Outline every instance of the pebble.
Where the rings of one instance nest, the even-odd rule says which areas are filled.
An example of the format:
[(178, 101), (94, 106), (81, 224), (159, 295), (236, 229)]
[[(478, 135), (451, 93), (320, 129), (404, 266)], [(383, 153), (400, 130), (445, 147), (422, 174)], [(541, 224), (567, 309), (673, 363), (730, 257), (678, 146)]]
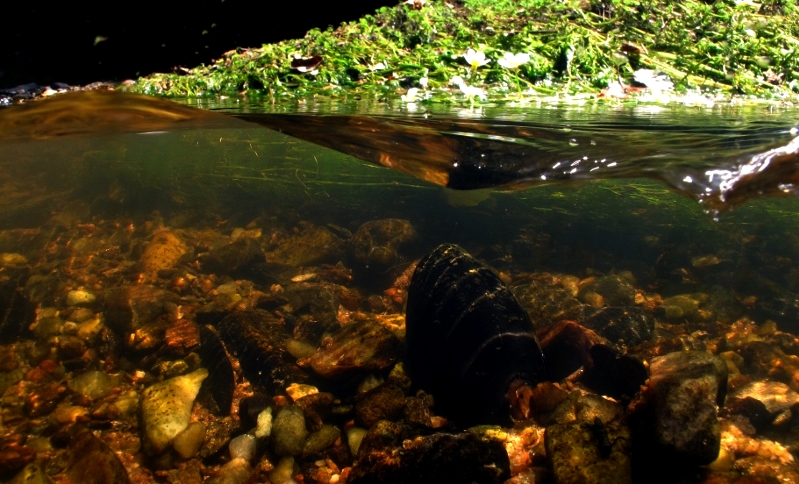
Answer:
[(63, 424), (71, 424), (88, 415), (89, 411), (87, 408), (80, 406), (69, 405), (71, 406), (61, 406), (57, 407), (53, 414), (56, 422)]
[(242, 459), (248, 462), (252, 460), (256, 452), (256, 439), (253, 435), (247, 434), (243, 434), (234, 438), (230, 441), (229, 448), (230, 454), (232, 459)]
[(332, 425), (323, 425), (319, 430), (310, 434), (306, 440), (303, 449), (303, 455), (311, 455), (320, 453), (334, 444), (341, 434), (340, 430), (336, 427)]
[(0, 266), (6, 267), (11, 266), (16, 266), (25, 265), (29, 262), (23, 255), (16, 253), (0, 253)]
[(320, 393), (317, 387), (311, 385), (294, 383), (286, 388), (286, 392), (291, 399), (295, 401), (305, 396)]
[(255, 432), (255, 436), (260, 439), (270, 437), (272, 430), (272, 411), (271, 407), (267, 407), (267, 408), (260, 412), (257, 417), (257, 424)]
[(359, 395), (355, 399), (355, 419), (357, 424), (362, 427), (369, 428), (380, 420), (395, 420), (402, 412), (405, 406), (405, 396), (402, 390), (397, 386), (391, 383), (386, 383), (364, 393)]
[(289, 405), (280, 410), (273, 422), (272, 429), (272, 443), (276, 454), (280, 456), (293, 455), (298, 455), (302, 453), (304, 443), (308, 434), (305, 424), (305, 419), (304, 412), (298, 407), (294, 405)]
[(71, 439), (69, 445), (69, 460), (65, 473), (70, 482), (75, 483), (110, 484), (127, 484), (131, 482), (124, 466), (112, 449), (87, 429), (81, 429)]
[(27, 465), (20, 471), (15, 476), (8, 484), (49, 484), (52, 482), (47, 475), (38, 464), (32, 462)]
[(71, 306), (87, 305), (92, 303), (96, 300), (96, 296), (90, 292), (83, 290), (73, 290), (69, 291), (66, 297), (66, 305)]
[(192, 407), (203, 380), (208, 376), (208, 370), (201, 368), (189, 374), (169, 379), (153, 385), (142, 392), (141, 401), (145, 441), (148, 452), (154, 455), (162, 453), (172, 442), (176, 436), (189, 426)]
[(348, 323), (332, 336), (330, 343), (321, 349), (306, 361), (316, 373), (326, 378), (334, 378), (371, 371), (379, 371), (390, 367), (396, 360), (400, 343), (396, 336), (377, 322), (367, 320)]
[(185, 459), (189, 459), (196, 456), (205, 440), (206, 434), (206, 426), (201, 422), (194, 422), (190, 424), (181, 432), (176, 436), (173, 443), (173, 447), (180, 456)]
[(291, 484), (295, 482), (293, 478), (294, 460), (290, 455), (285, 457), (281, 458), (277, 465), (273, 470), (269, 472), (269, 481), (273, 484)]
[(670, 353), (660, 357), (653, 358), (650, 365), (649, 396), (653, 411), (653, 419), (654, 439), (659, 450), (654, 450), (657, 459), (671, 459), (686, 465), (705, 465), (715, 461), (719, 454), (721, 436), (718, 418), (718, 407), (724, 404), (727, 382), (727, 366), (723, 358), (701, 351), (685, 351)]
[(351, 427), (347, 432), (347, 441), (350, 451), (353, 456), (357, 456), (359, 449), (364, 437), (367, 433), (367, 430), (359, 427)]
[(235, 282), (236, 281), (233, 281), (220, 285), (215, 289), (221, 294), (233, 295), (237, 293), (238, 288)]
[(140, 261), (140, 267), (142, 271), (150, 277), (154, 277), (159, 271), (171, 269), (187, 251), (187, 247), (179, 237), (167, 229), (163, 229), (155, 233), (153, 237), (142, 254)]
[(218, 475), (208, 480), (206, 484), (242, 484), (247, 481), (252, 472), (252, 468), (246, 460), (238, 458), (230, 461), (220, 468)]
[(555, 424), (547, 427), (545, 435), (546, 454), (551, 461), (556, 482), (560, 484), (628, 484), (632, 482), (632, 469), (628, 450), (630, 435), (628, 430), (618, 422), (605, 423), (593, 421), (578, 421), (562, 424)]

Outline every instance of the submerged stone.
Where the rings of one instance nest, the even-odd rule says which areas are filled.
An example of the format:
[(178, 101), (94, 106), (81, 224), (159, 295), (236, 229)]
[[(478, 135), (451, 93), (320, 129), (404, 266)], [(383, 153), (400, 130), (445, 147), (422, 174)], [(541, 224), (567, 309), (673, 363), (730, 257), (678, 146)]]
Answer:
[(272, 433), (271, 438), (274, 451), (278, 456), (299, 455), (302, 453), (305, 440), (308, 434), (305, 425), (305, 417), (302, 409), (294, 405), (290, 405), (280, 410), (274, 420), (272, 426)]
[(347, 482), (351, 484), (403, 484), (407, 483), (426, 484), (450, 483), (455, 484), (497, 484), (505, 482), (510, 476), (510, 462), (506, 451), (502, 443), (493, 439), (483, 440), (472, 433), (454, 434), (439, 433), (431, 436), (404, 439), (398, 434), (388, 434), (378, 442), (374, 440), (367, 452), (364, 445), (358, 455), (358, 459), (349, 476)]
[(142, 392), (141, 402), (143, 430), (146, 448), (150, 454), (157, 455), (163, 452), (173, 441), (175, 437), (186, 429), (190, 422), (192, 407), (203, 380), (207, 377), (208, 373), (207, 369), (201, 368), (189, 374), (169, 379), (153, 385)]
[(309, 364), (317, 374), (327, 378), (336, 378), (355, 375), (372, 371), (379, 371), (388, 368), (396, 361), (400, 343), (396, 336), (377, 322), (367, 320), (349, 323), (344, 326), (310, 358), (303, 360), (303, 364)]
[(222, 320), (217, 326), (220, 338), (224, 341), (228, 350), (238, 358), (245, 376), (254, 384), (261, 386), (270, 392), (281, 392), (292, 383), (300, 383), (308, 379), (306, 372), (294, 363), (294, 358), (285, 348), (289, 335), (284, 324), (269, 312), (261, 310), (246, 310), (233, 312)]
[(178, 454), (185, 459), (189, 459), (196, 456), (204, 442), (206, 434), (206, 426), (201, 422), (194, 422), (190, 424), (181, 432), (176, 436), (173, 443), (173, 447)]
[(30, 463), (17, 473), (13, 479), (9, 481), (9, 484), (50, 484), (52, 481), (37, 463)]
[(355, 260), (368, 267), (384, 268), (398, 263), (401, 259), (399, 252), (400, 247), (416, 239), (417, 235), (415, 230), (409, 221), (401, 219), (381, 219), (367, 222), (361, 225), (349, 241), (349, 246)]
[(231, 243), (218, 248), (212, 249), (202, 263), (204, 269), (219, 274), (226, 274), (236, 278), (247, 278), (250, 274), (250, 268), (256, 264), (263, 263), (266, 261), (265, 256), (257, 240), (249, 237), (243, 237)]
[(68, 383), (69, 389), (77, 393), (84, 395), (89, 398), (96, 399), (104, 397), (110, 394), (114, 387), (119, 384), (119, 378), (110, 377), (101, 371), (92, 370), (83, 373), (71, 379)]
[(270, 260), (274, 260), (295, 266), (307, 266), (330, 260), (334, 262), (343, 254), (344, 241), (324, 227), (310, 226), (299, 233), (288, 237), (278, 242), (277, 246), (269, 255)]
[(635, 302), (635, 289), (632, 285), (629, 276), (613, 274), (593, 279), (595, 280), (586, 283), (581, 287), (578, 294), (578, 298), (588, 303), (589, 301), (587, 296), (592, 293), (600, 295), (605, 306), (633, 306)]
[(655, 318), (650, 312), (642, 308), (631, 306), (626, 307), (605, 307), (588, 315), (583, 321), (583, 325), (593, 330), (614, 344), (618, 345), (635, 346), (652, 339), (655, 334)]
[(182, 239), (174, 233), (168, 229), (162, 229), (155, 233), (142, 254), (139, 262), (140, 268), (145, 275), (151, 279), (156, 278), (159, 271), (172, 269), (178, 261), (188, 250)]
[(357, 425), (368, 428), (380, 420), (395, 420), (402, 412), (405, 406), (405, 396), (401, 388), (391, 383), (386, 383), (357, 396), (355, 400), (355, 420)]
[(129, 484), (130, 480), (124, 466), (112, 449), (95, 436), (87, 429), (79, 429), (69, 441), (69, 459), (65, 473), (71, 483), (101, 484)]
[(166, 302), (171, 301), (173, 296), (169, 292), (151, 285), (132, 285), (112, 288), (107, 290), (105, 294), (106, 307), (105, 316), (106, 325), (119, 333), (127, 333), (135, 330), (153, 321), (165, 312), (164, 306)]
[(672, 353), (651, 359), (649, 386), (646, 396), (651, 412), (648, 422), (643, 425), (641, 437), (643, 442), (653, 442), (654, 448), (650, 451), (660, 455), (650, 457), (666, 463), (670, 458), (682, 465), (707, 465), (718, 457), (721, 440), (721, 434), (717, 408), (724, 403), (727, 387), (727, 366), (722, 358), (702, 351), (685, 351)]
[(604, 422), (597, 417), (588, 421), (578, 421), (570, 423), (552, 425), (546, 428), (545, 443), (547, 456), (552, 464), (553, 473), (558, 484), (628, 484), (632, 482), (632, 470), (628, 449), (630, 445), (630, 431), (618, 421)]

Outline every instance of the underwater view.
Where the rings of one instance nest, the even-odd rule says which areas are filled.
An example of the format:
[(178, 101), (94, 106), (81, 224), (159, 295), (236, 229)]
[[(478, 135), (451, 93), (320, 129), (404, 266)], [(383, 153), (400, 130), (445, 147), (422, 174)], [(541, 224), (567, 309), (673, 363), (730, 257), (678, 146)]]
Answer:
[(96, 91), (65, 94), (0, 110), (0, 481), (18, 483), (558, 483), (799, 483), (799, 247), (799, 130), (795, 108), (769, 105), (535, 105), (469, 108), (355, 100), (278, 106), (222, 99), (175, 102), (129, 94)]

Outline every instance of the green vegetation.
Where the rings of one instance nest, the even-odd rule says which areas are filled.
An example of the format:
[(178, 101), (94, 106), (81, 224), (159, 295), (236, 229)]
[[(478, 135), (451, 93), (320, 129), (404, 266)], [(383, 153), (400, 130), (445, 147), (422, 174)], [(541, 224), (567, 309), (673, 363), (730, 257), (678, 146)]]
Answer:
[[(312, 30), (303, 38), (227, 53), (212, 65), (141, 78), (128, 89), (138, 92), (171, 96), (200, 96), (231, 95), (264, 96), (268, 102), (311, 97), (375, 96), (425, 102), (509, 101), (547, 96), (626, 96), (618, 82), (633, 86), (634, 71), (647, 68), (666, 75), (644, 84), (656, 93), (662, 89), (671, 92), (669, 79), (676, 93), (739, 94), (771, 99), (793, 98), (799, 91), (799, 10), (791, 0), (703, 0), (451, 0), (416, 0), (383, 9), (335, 29)], [(530, 55), (513, 59), (506, 53)], [(470, 48), (476, 51), (473, 57), (465, 56)]]

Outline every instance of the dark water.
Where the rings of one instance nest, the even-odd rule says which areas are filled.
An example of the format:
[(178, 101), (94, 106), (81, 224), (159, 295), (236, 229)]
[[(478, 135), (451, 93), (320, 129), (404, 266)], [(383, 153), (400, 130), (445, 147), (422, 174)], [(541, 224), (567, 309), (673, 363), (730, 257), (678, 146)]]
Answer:
[[(296, 284), (324, 284), (340, 298), (351, 289), (359, 296), (335, 315), (340, 323), (364, 317), (402, 322), (404, 286), (399, 281), (412, 263), (444, 241), (461, 245), (522, 294), (531, 281), (577, 281), (544, 285), (542, 300), (556, 300), (565, 289), (576, 304), (598, 308), (609, 305), (612, 294), (581, 291), (597, 278), (623, 279), (636, 293), (628, 305), (649, 311), (657, 321), (658, 337), (641, 354), (645, 362), (678, 339), (685, 348), (738, 353), (740, 372), (731, 377), (730, 392), (751, 381), (777, 381), (793, 396), (799, 388), (796, 336), (799, 330), (799, 202), (793, 195), (799, 165), (795, 110), (766, 107), (553, 107), (485, 108), (481, 111), (434, 108), (424, 114), (399, 104), (302, 106), (289, 113), (267, 106), (215, 104), (216, 113), (122, 95), (82, 94), (0, 110), (0, 246), (5, 315), (14, 311), (7, 293), (21, 294), (41, 315), (59, 311), (64, 322), (76, 320), (77, 306), (64, 302), (70, 290), (86, 290), (99, 297), (87, 305), (101, 320), (109, 318), (108, 290), (143, 283), (173, 292), (186, 320), (198, 323), (197, 314), (227, 291), (214, 289), (234, 281), (243, 306), (260, 307), (256, 295)], [(1, 329), (4, 344), (26, 370), (47, 359), (65, 370), (61, 382), (88, 369), (154, 375), (143, 386), (161, 378), (145, 352), (120, 345), (121, 356), (97, 356), (74, 369), (56, 349), (38, 361), (22, 348), (54, 344), (53, 336)], [(752, 457), (771, 463), (774, 478), (799, 475), (788, 455), (795, 449), (796, 432), (791, 415), (746, 437), (760, 447), (747, 451), (742, 443), (728, 453), (744, 464), (691, 480), (752, 477)], [(283, 264), (288, 276), (261, 279), (247, 272), (208, 269), (206, 254), (231, 242), (247, 229), (268, 261)], [(354, 236), (365, 223), (388, 219), (407, 220), (416, 235), (411, 242), (398, 241), (384, 265), (359, 259)], [(148, 259), (147, 248), (164, 231), (180, 238), (178, 256)], [(51, 448), (31, 460), (60, 480), (66, 467), (51, 464), (64, 450)], [(158, 466), (175, 467), (144, 456), (144, 468), (128, 472), (133, 480), (151, 481)], [(533, 317), (563, 317), (556, 302), (543, 311), (535, 299), (522, 303)], [(752, 359), (750, 341), (764, 342), (774, 352), (766, 364)], [(25, 441), (50, 434), (15, 423), (10, 432)], [(309, 233), (319, 227), (342, 245), (333, 251)], [(211, 451), (201, 462), (211, 470), (227, 461)], [(332, 266), (349, 275), (343, 280), (329, 279)], [(139, 451), (109, 444), (113, 449), (136, 457)], [(139, 429), (121, 426), (118, 432), (140, 435)], [(46, 416), (28, 413), (19, 417), (28, 422)], [(27, 329), (21, 324), (5, 318), (3, 326)], [(115, 366), (105, 361), (120, 357), (128, 363)], [(280, 456), (267, 453), (264, 458), (277, 465)], [(538, 474), (543, 483), (552, 478), (549, 470)], [(115, 438), (98, 430), (106, 444)], [(537, 329), (551, 320), (533, 320)], [(172, 360), (162, 348), (160, 360)], [(163, 326), (176, 318), (162, 316)]]

